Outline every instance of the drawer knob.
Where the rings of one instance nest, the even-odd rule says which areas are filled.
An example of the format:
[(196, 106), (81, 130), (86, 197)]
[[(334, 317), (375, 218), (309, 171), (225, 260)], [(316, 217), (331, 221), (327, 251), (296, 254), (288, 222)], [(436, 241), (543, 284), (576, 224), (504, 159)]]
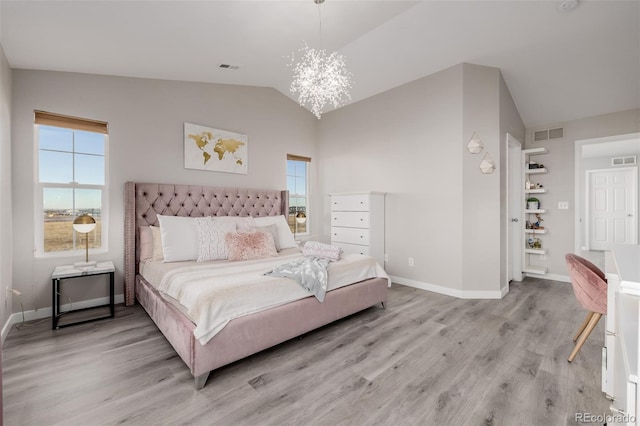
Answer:
[(360, 220), (362, 223), (363, 219), (363, 218), (361, 218)]

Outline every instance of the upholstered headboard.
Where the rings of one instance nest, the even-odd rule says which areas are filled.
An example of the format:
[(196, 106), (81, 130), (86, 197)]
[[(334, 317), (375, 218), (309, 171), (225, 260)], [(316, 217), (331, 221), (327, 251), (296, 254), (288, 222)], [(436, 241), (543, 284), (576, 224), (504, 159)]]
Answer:
[(124, 283), (125, 305), (129, 306), (135, 303), (135, 282), (139, 260), (138, 233), (140, 226), (158, 225), (157, 215), (187, 216), (192, 217), (215, 216), (250, 216), (255, 217), (281, 215), (288, 216), (288, 191), (268, 190), (180, 185), (127, 182), (125, 186), (125, 236)]

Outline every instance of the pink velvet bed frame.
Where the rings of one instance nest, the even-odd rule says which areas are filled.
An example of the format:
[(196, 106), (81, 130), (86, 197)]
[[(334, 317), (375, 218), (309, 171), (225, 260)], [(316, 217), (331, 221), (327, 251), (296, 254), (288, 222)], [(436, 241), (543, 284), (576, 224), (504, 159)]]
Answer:
[(124, 279), (125, 305), (129, 306), (138, 301), (143, 307), (192, 372), (197, 390), (205, 385), (210, 371), (377, 304), (387, 302), (387, 280), (380, 278), (370, 279), (329, 292), (322, 304), (311, 297), (233, 320), (219, 333), (205, 345), (201, 345), (193, 335), (195, 325), (179, 311), (163, 299), (157, 291), (138, 274), (139, 252), (139, 226), (158, 225), (157, 214), (167, 215), (201, 217), (206, 216), (260, 216), (288, 214), (288, 191), (281, 191), (126, 182), (125, 187), (125, 270)]

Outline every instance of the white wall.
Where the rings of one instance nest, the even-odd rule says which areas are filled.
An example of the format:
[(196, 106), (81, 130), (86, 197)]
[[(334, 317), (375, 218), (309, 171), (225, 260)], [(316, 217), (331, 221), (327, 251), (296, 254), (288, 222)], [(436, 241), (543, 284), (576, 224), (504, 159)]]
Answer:
[[(474, 65), (464, 63), (463, 68), (463, 131), (460, 144), (461, 148), (457, 161), (462, 160), (463, 183), (462, 190), (462, 260), (463, 282), (462, 288), (466, 291), (490, 291), (499, 292), (501, 287), (500, 275), (501, 267), (500, 251), (501, 247), (500, 230), (501, 226), (500, 177), (504, 169), (499, 167), (502, 150), (500, 148), (503, 137), (500, 134), (500, 71), (496, 68)], [(474, 132), (483, 142), (484, 148), (480, 154), (470, 154), (465, 147)], [(483, 174), (480, 170), (479, 165), (487, 153), (498, 167), (493, 174)]]
[[(549, 275), (560, 277), (569, 277), (564, 258), (565, 253), (574, 253), (575, 229), (575, 141), (580, 140), (640, 132), (640, 109), (631, 110), (580, 119), (568, 122), (552, 123), (542, 126), (527, 129), (526, 140), (526, 148), (547, 147), (549, 153), (538, 158), (550, 171), (545, 175), (536, 175), (536, 180), (544, 185), (548, 189), (548, 193), (544, 195), (545, 204), (544, 208), (548, 208), (548, 213), (544, 215), (544, 225), (548, 232), (541, 238), (548, 251), (546, 260), (537, 259), (537, 264), (548, 267)], [(564, 135), (562, 139), (540, 142), (532, 142), (533, 133), (538, 130), (558, 127), (564, 127)], [(559, 210), (557, 206), (559, 201), (568, 201), (570, 208), (566, 210)]]
[[(0, 325), (4, 325), (12, 311), (12, 296), (6, 293), (5, 288), (12, 286), (12, 232), (13, 226), (11, 204), (12, 195), (11, 182), (11, 134), (12, 98), (12, 71), (5, 56), (4, 51), (0, 44), (0, 198), (1, 202), (0, 207)], [(6, 333), (2, 333), (2, 340), (6, 337)]]
[[(275, 90), (266, 88), (143, 79), (29, 70), (13, 70), (13, 199), (14, 229), (20, 229), (13, 236), (13, 284), (22, 291), (26, 310), (51, 306), (50, 275), (55, 266), (80, 260), (79, 258), (35, 259), (32, 252), (34, 244), (34, 153), (33, 113), (35, 109), (106, 121), (109, 125), (109, 252), (94, 259), (112, 259), (116, 266), (116, 294), (122, 293), (123, 251), (123, 190), (125, 181), (136, 181), (286, 189), (286, 153), (315, 157), (315, 136), (317, 121), (311, 114)], [(183, 125), (184, 121), (247, 134), (249, 142), (249, 174), (243, 175), (183, 169)], [(73, 302), (103, 296), (87, 290), (78, 289), (71, 294)]]
[[(320, 172), (320, 191), (323, 197), (323, 237), (329, 241), (329, 207), (328, 193), (369, 190), (386, 192), (385, 245), (389, 260), (386, 264), (386, 271), (393, 276), (458, 290), (462, 289), (462, 160), (462, 65), (458, 65), (324, 115), (320, 123), (317, 154), (322, 164)], [(415, 267), (408, 267), (408, 257), (415, 258)]]
[[(386, 251), (389, 258), (385, 268), (395, 281), (462, 297), (498, 297), (504, 280), (501, 244), (501, 158), (505, 141), (504, 130), (515, 128), (516, 135), (524, 133), (524, 128), (498, 69), (468, 64), (460, 64), (324, 115), (320, 125), (317, 153), (321, 163), (320, 190), (323, 195), (324, 239), (329, 240), (329, 218), (328, 193), (369, 190), (386, 192)], [(465, 148), (474, 130), (483, 140), (486, 148), (481, 155), (471, 155)], [(483, 175), (478, 166), (487, 151), (499, 166), (494, 174)], [(415, 267), (408, 266), (408, 257), (415, 258)]]

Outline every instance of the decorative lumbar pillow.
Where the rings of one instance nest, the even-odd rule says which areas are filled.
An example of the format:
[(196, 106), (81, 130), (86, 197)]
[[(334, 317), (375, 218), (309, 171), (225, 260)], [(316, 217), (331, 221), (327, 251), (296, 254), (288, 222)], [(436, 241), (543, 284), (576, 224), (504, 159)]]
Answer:
[(285, 218), (282, 214), (278, 216), (266, 216), (255, 218), (256, 226), (265, 226), (275, 224), (277, 228), (278, 232), (278, 238), (280, 249), (285, 249), (290, 248), (297, 247), (294, 237)]
[(153, 249), (152, 260), (164, 260), (162, 244), (162, 239), (161, 235), (160, 228), (156, 226), (150, 226), (149, 228), (151, 229), (153, 237)]
[(140, 253), (140, 260), (147, 260), (152, 259), (153, 255), (153, 245), (154, 243), (153, 238), (153, 234), (149, 226), (140, 226), (139, 229)]
[(232, 232), (225, 235), (228, 257), (229, 261), (236, 261), (260, 259), (270, 257), (274, 257), (278, 255), (272, 235), (267, 232)]
[(198, 262), (227, 259), (227, 252), (225, 238), (226, 233), (236, 232), (236, 224), (232, 221), (212, 220), (211, 216), (203, 218), (195, 218), (198, 225), (198, 255), (197, 260)]
[(140, 250), (140, 260), (162, 260), (163, 258), (161, 237), (159, 228), (155, 226), (139, 226)]
[(323, 258), (339, 261), (343, 250), (340, 247), (316, 241), (307, 241), (302, 250), (303, 255), (307, 256)]
[(170, 216), (158, 215), (162, 245), (162, 250), (164, 258), (163, 262), (171, 262), (197, 260), (198, 256), (198, 226), (195, 218), (175, 216)]
[(276, 225), (274, 224), (270, 224), (272, 225), (260, 226), (253, 228), (260, 232), (267, 232), (271, 234), (274, 239), (275, 246), (278, 251), (282, 250), (281, 249), (279, 242), (278, 235), (278, 230)]

